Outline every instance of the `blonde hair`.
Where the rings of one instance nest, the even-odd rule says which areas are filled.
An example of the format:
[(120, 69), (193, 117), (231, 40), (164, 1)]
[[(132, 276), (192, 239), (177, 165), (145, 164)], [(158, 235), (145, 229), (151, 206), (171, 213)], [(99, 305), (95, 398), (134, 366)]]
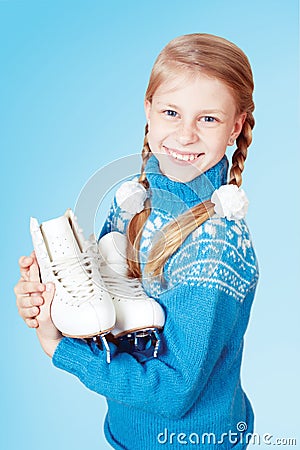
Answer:
[[(228, 40), (214, 35), (196, 33), (178, 37), (173, 40), (162, 50), (154, 64), (145, 96), (145, 99), (151, 102), (154, 94), (158, 87), (167, 80), (174, 80), (179, 72), (192, 74), (201, 73), (215, 78), (221, 81), (230, 88), (236, 103), (237, 114), (247, 113), (241, 132), (236, 140), (237, 147), (232, 156), (232, 165), (230, 170), (229, 183), (235, 184), (239, 187), (242, 183), (242, 174), (248, 150), (252, 140), (252, 132), (255, 122), (253, 116), (254, 107), (253, 96), (254, 83), (250, 64), (244, 52)], [(162, 276), (164, 265), (168, 259), (180, 246), (191, 232), (201, 225), (214, 214), (214, 204), (209, 200), (195, 206), (164, 227), (162, 231), (163, 236), (155, 243), (151, 251), (144, 272), (157, 276)], [(133, 217), (129, 224), (127, 233), (129, 241), (127, 256), (130, 276), (140, 277), (139, 253), (140, 241), (144, 225), (151, 212), (150, 200), (146, 200), (145, 209)], [(142, 165), (139, 181), (147, 190), (149, 186), (145, 171), (146, 164), (152, 153), (148, 143), (148, 126), (146, 126), (144, 142), (142, 153)]]

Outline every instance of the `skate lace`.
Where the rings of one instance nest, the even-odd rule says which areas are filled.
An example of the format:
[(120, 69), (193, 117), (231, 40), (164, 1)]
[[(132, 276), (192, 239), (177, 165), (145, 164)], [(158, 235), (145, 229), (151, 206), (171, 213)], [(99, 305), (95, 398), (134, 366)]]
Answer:
[[(92, 299), (95, 294), (95, 281), (93, 278), (93, 274), (97, 269), (96, 265), (97, 261), (97, 257), (90, 250), (82, 254), (73, 257), (69, 257), (55, 260), (52, 264), (52, 271), (58, 282), (60, 282), (73, 299), (72, 304), (76, 304), (78, 306)], [(97, 287), (101, 289), (101, 285)]]
[(137, 299), (145, 299), (149, 298), (146, 295), (139, 279), (135, 278), (130, 278), (107, 268), (102, 269), (101, 273), (102, 279), (112, 297), (132, 298)]

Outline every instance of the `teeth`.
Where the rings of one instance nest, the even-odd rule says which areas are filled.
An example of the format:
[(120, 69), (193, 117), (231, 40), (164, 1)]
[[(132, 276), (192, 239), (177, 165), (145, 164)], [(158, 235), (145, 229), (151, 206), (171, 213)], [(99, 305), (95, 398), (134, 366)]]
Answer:
[(189, 154), (185, 154), (185, 155), (177, 153), (172, 150), (169, 149), (169, 153), (172, 154), (170, 155), (176, 159), (183, 161), (192, 161), (196, 159), (197, 157), (197, 155), (193, 154), (187, 155)]

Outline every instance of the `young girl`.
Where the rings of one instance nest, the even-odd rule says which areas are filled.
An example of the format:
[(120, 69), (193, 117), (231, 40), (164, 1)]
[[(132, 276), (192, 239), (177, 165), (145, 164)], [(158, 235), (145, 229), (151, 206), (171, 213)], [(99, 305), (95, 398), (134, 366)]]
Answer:
[[(241, 385), (240, 374), (244, 337), (258, 279), (257, 264), (248, 229), (243, 218), (247, 203), (244, 193), (239, 188), (254, 124), (253, 79), (248, 59), (240, 49), (227, 40), (209, 34), (191, 34), (174, 39), (162, 51), (154, 64), (145, 98), (145, 107), (147, 122), (139, 181), (148, 191), (145, 208), (128, 220), (115, 200), (100, 236), (116, 230), (128, 235), (128, 263), (131, 276), (141, 277), (146, 293), (157, 300), (165, 311), (166, 318), (158, 358), (143, 352), (123, 352), (111, 342), (112, 362), (107, 365), (105, 353), (83, 340), (62, 337), (51, 321), (49, 306), (53, 297), (53, 286), (46, 287), (39, 282), (38, 269), (34, 254), (20, 260), (21, 278), (15, 289), (20, 314), (29, 326), (35, 328), (43, 349), (52, 359), (54, 365), (75, 375), (89, 388), (107, 398), (108, 410), (105, 422), (105, 436), (114, 449), (147, 450), (197, 445), (202, 448), (245, 449), (253, 428), (253, 413), (251, 405)], [(225, 155), (226, 147), (236, 145), (228, 178), (228, 161)]]

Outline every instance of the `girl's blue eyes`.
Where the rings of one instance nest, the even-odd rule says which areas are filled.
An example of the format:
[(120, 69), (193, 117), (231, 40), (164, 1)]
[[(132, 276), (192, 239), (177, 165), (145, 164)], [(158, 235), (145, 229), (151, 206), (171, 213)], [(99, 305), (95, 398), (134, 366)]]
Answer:
[[(215, 118), (211, 116), (204, 116), (200, 118), (200, 121), (203, 121), (207, 123), (212, 123), (216, 122), (216, 118)], [(174, 118), (178, 116), (178, 113), (176, 111), (172, 110), (165, 110), (164, 113), (169, 117), (174, 117)]]
[(215, 122), (216, 119), (213, 117), (209, 116), (205, 116), (203, 117), (205, 122)]
[(175, 117), (177, 116), (177, 112), (172, 110), (166, 110), (165, 113), (166, 115), (171, 117)]

